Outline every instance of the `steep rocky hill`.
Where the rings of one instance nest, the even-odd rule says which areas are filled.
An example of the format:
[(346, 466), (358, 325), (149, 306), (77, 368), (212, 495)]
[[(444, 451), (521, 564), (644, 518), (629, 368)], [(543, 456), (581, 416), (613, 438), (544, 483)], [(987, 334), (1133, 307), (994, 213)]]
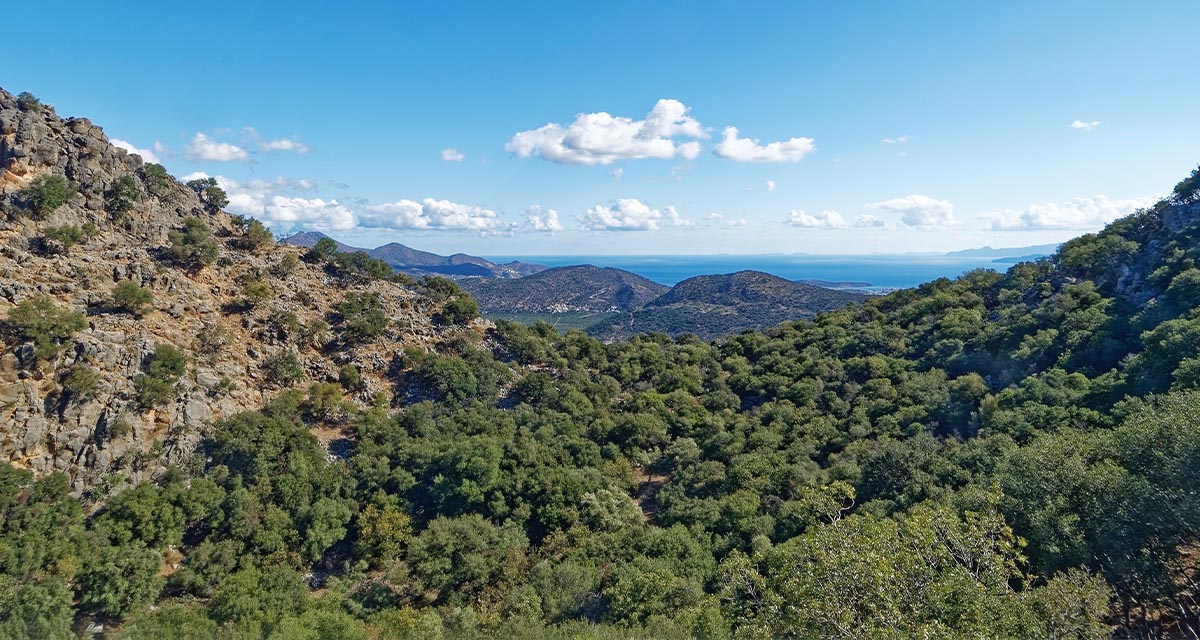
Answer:
[[(40, 473), (58, 470), (69, 475), (77, 492), (97, 485), (101, 478), (147, 479), (170, 465), (192, 465), (195, 445), (212, 419), (260, 407), (285, 385), (337, 381), (347, 364), (362, 376), (354, 399), (364, 402), (391, 384), (383, 377), (402, 348), (432, 345), (446, 332), (431, 320), (441, 304), (390, 281), (358, 275), (329, 264), (306, 261), (302, 248), (272, 244), (264, 229), (219, 211), (216, 193), (182, 183), (109, 143), (101, 128), (84, 118), (61, 118), (52, 107), (0, 91), (0, 318), (8, 318), (0, 333), (0, 459)], [(382, 339), (362, 348), (348, 342), (344, 328), (355, 320), (338, 311), (344, 295), (316, 296), (322, 290), (366, 295), (387, 319)], [(45, 329), (46, 322), (73, 322), (71, 314), (84, 315), (76, 330)], [(15, 307), (23, 319), (39, 304), (32, 324), (13, 321)], [(182, 363), (173, 363), (165, 344), (183, 355)], [(153, 395), (149, 378), (162, 382)], [(33, 338), (49, 332), (45, 346)]]
[(667, 287), (630, 272), (614, 268), (603, 268), (590, 265), (579, 265), (553, 268), (516, 280), (496, 280), (470, 279), (462, 282), (462, 286), (475, 297), (483, 311), (508, 313), (519, 312), (549, 313), (562, 312), (606, 312), (625, 311), (638, 308), (666, 292)]
[[(495, 278), (518, 278), (545, 270), (545, 266), (517, 261), (501, 264), (492, 262), (484, 258), (461, 253), (445, 256), (415, 249), (399, 243), (389, 243), (369, 250), (338, 243), (339, 250), (345, 252), (362, 252), (373, 258), (382, 260), (398, 271), (414, 276), (435, 275), (454, 278), (474, 277)], [(283, 239), (283, 243), (310, 248), (327, 235), (317, 232), (301, 232)]]

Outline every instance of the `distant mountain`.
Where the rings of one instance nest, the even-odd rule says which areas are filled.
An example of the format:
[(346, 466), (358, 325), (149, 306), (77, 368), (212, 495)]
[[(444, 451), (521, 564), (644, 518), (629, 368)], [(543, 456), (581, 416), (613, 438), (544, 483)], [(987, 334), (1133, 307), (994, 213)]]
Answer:
[(483, 279), (476, 278), (464, 280), (459, 284), (471, 293), (485, 313), (548, 313), (581, 312), (594, 313), (626, 311), (640, 307), (668, 291), (667, 287), (628, 271), (614, 268), (604, 268), (591, 265), (579, 265), (546, 269), (529, 276), (513, 280)]
[[(383, 260), (398, 271), (418, 276), (437, 275), (455, 278), (477, 277), (488, 278), (518, 278), (545, 270), (545, 266), (515, 261), (502, 264), (494, 263), (483, 258), (460, 253), (449, 256), (443, 256), (433, 253), (419, 250), (397, 243), (389, 243), (373, 249), (365, 249), (343, 244), (336, 241), (341, 252), (363, 252), (372, 257)], [(317, 232), (301, 232), (284, 239), (283, 243), (310, 248), (327, 235)]]
[(993, 248), (989, 246), (949, 252), (944, 255), (956, 257), (974, 257), (1007, 259), (1015, 257), (1020, 257), (1024, 258), (1048, 256), (1058, 251), (1059, 243), (1008, 248)]
[(747, 330), (767, 328), (789, 320), (811, 317), (819, 312), (838, 308), (867, 299), (869, 295), (864, 293), (826, 288), (789, 280), (758, 271), (741, 271), (731, 274), (698, 276), (682, 281), (666, 293), (640, 308), (606, 320), (590, 329), (592, 334), (608, 339), (621, 338), (635, 333), (660, 332), (675, 334), (690, 332), (706, 339)]

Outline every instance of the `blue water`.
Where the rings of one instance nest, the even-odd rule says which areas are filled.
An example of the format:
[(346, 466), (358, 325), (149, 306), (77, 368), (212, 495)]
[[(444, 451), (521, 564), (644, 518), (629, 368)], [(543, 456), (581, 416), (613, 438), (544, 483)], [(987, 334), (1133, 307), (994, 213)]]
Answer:
[(969, 270), (983, 268), (1004, 271), (1011, 265), (993, 262), (993, 257), (974, 257), (930, 255), (797, 255), (770, 254), (764, 255), (630, 256), (619, 255), (569, 256), (492, 256), (487, 258), (499, 263), (517, 260), (545, 265), (550, 267), (583, 264), (624, 269), (665, 285), (671, 286), (684, 279), (698, 275), (730, 273), (741, 270), (758, 270), (791, 280), (813, 279), (843, 282), (849, 281), (869, 283), (871, 289), (890, 289), (911, 287), (942, 277), (956, 277)]

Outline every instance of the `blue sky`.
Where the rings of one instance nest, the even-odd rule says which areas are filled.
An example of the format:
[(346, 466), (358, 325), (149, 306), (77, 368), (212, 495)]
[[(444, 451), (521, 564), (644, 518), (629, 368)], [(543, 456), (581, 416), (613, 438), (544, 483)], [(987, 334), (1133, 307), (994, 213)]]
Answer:
[(280, 3), (57, 3), (52, 11), (33, 2), (6, 7), (6, 23), (45, 26), (7, 30), (0, 85), (11, 92), (30, 91), (66, 115), (87, 115), (116, 139), (153, 154), (173, 173), (221, 176), (239, 210), (267, 221), (278, 232), (309, 227), (364, 246), (396, 241), (427, 250), (495, 255), (646, 253), (880, 252), (939, 251), (985, 245), (1018, 246), (1063, 240), (1098, 227), (1166, 192), (1200, 162), (1200, 84), (1195, 82), (1195, 25), (1200, 23), (1200, 2), (869, 2), (341, 3)]

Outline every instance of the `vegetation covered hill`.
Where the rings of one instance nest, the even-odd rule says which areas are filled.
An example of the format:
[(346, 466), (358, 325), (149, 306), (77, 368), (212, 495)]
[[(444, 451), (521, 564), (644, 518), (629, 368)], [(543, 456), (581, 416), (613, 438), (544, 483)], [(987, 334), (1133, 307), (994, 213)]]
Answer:
[(741, 271), (733, 274), (698, 276), (681, 281), (664, 294), (639, 308), (607, 320), (589, 329), (589, 333), (605, 339), (628, 337), (641, 333), (663, 332), (672, 335), (692, 332), (705, 340), (750, 329), (772, 327), (785, 321), (812, 317), (818, 313), (865, 300), (868, 296), (860, 292), (837, 290), (791, 281), (758, 271)]
[[(416, 277), (431, 275), (456, 278), (469, 277), (504, 278), (517, 278), (544, 270), (544, 266), (516, 261), (500, 264), (479, 257), (461, 253), (444, 256), (411, 248), (399, 243), (389, 243), (373, 249), (363, 249), (343, 244), (337, 243), (339, 251), (346, 253), (361, 252), (372, 258), (381, 260), (398, 271)], [(301, 232), (283, 239), (283, 243), (297, 246), (312, 247), (327, 235), (317, 232)]]
[(463, 282), (462, 286), (470, 292), (484, 312), (530, 312), (543, 313), (566, 312), (615, 312), (638, 308), (667, 291), (667, 287), (630, 272), (614, 268), (605, 268), (587, 265), (551, 268), (523, 278), (508, 281), (473, 279)]
[[(711, 342), (655, 334), (607, 344), (577, 331), (562, 334), (545, 324), (465, 323), (473, 305), (444, 280), (392, 282), (387, 267), (324, 242), (308, 252), (254, 242), (256, 225), (214, 211), (219, 194), (201, 185), (150, 197), (157, 171), (110, 150), (97, 130), (60, 120), (33, 99), (0, 94), (0, 161), (4, 161), (4, 394), (3, 449), (13, 462), (0, 467), (0, 638), (65, 638), (93, 623), (118, 638), (446, 638), (1107, 637), (1176, 637), (1196, 634), (1200, 465), (1200, 170), (1151, 208), (1066, 244), (1051, 259), (936, 281), (772, 328)], [(136, 420), (141, 456), (89, 476), (108, 433), (102, 425), (78, 425), (71, 408), (99, 401)], [(234, 336), (212, 357), (241, 367), (207, 393), (195, 389), (208, 366), (200, 322), (221, 322)], [(10, 453), (29, 428), (13, 416), (36, 416), (46, 428), (28, 446), (48, 445), (35, 466)], [(55, 434), (79, 428), (89, 449), (80, 457)], [(183, 417), (200, 405), (215, 409), (191, 427)], [(335, 291), (335, 300), (303, 300), (304, 291)], [(69, 252), (70, 262), (42, 253), (42, 246)], [(274, 263), (291, 263), (292, 276), (275, 276)], [(214, 405), (229, 387), (237, 404)], [(298, 325), (273, 312), (286, 303)], [(103, 343), (99, 331), (132, 337)], [(325, 339), (305, 335), (324, 321)]]

